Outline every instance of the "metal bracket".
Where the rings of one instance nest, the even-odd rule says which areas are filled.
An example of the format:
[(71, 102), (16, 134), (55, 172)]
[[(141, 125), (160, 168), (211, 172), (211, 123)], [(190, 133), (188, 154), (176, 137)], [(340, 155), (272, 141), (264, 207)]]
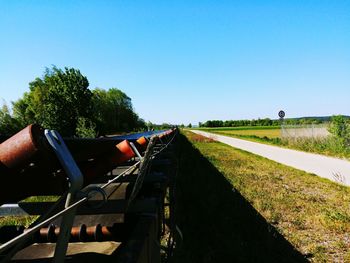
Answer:
[(141, 162), (143, 158), (134, 144), (135, 143), (129, 142), (131, 147), (134, 152), (138, 157), (140, 160)]
[[(91, 208), (97, 209), (103, 207), (104, 205), (107, 201), (108, 197), (104, 189), (100, 187), (96, 186), (90, 186), (79, 192), (79, 196), (88, 198), (87, 199), (87, 203), (86, 205)], [(91, 202), (94, 199), (97, 194), (99, 194), (102, 198), (103, 199), (96, 204), (97, 205), (92, 205)]]
[[(66, 208), (73, 203), (77, 196), (77, 194), (81, 189), (83, 185), (83, 176), (81, 172), (68, 149), (59, 133), (56, 131), (45, 129), (45, 135), (48, 141), (55, 153), (63, 168), (69, 179), (70, 184), (65, 204), (65, 208)], [(57, 241), (55, 249), (54, 262), (64, 262), (69, 240), (71, 230), (76, 212), (76, 208), (68, 212), (62, 217), (61, 226), (60, 225), (61, 230)]]

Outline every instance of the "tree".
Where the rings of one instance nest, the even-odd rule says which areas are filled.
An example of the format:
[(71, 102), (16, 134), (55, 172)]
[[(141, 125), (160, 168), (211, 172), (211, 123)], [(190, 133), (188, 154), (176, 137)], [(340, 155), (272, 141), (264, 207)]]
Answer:
[(57, 130), (64, 136), (93, 137), (98, 134), (103, 134), (130, 131), (138, 129), (145, 129), (145, 122), (134, 112), (130, 98), (125, 93), (118, 89), (112, 88), (108, 90), (96, 89), (92, 92), (88, 89), (89, 83), (86, 77), (81, 74), (79, 70), (72, 68), (66, 68), (63, 70), (53, 67), (50, 69), (46, 69), (42, 78), (37, 78), (33, 81), (29, 83), (29, 92), (24, 93), (23, 97), (12, 103), (13, 109), (13, 117), (6, 107), (0, 115), (4, 121), (2, 123), (8, 126), (9, 118), (16, 120), (15, 126), (19, 129), (24, 127), (31, 123), (37, 123), (46, 128)]
[(11, 116), (8, 106), (5, 104), (4, 103), (0, 110), (0, 135), (4, 135), (9, 136), (14, 134), (20, 129), (20, 125), (18, 121)]
[(95, 138), (96, 136), (96, 125), (90, 120), (79, 116), (76, 129), (76, 134), (78, 137), (87, 138)]
[(125, 93), (120, 90), (116, 88), (112, 88), (106, 91), (98, 88), (93, 91), (93, 101), (94, 117), (97, 127), (99, 134), (104, 134), (117, 132), (124, 131), (130, 131), (139, 128), (145, 128), (145, 124), (143, 120), (139, 118), (137, 114), (134, 111), (132, 105), (131, 100)]
[(30, 106), (31, 104), (31, 97), (29, 93), (25, 92), (22, 98), (21, 98), (15, 102), (12, 102), (13, 118), (15, 118), (18, 122), (20, 126), (20, 128), (23, 128), (32, 123), (36, 122), (35, 118), (35, 114)]
[(24, 97), (13, 103), (14, 113), (15, 118), (24, 126), (30, 123), (35, 122), (46, 128), (58, 130), (62, 135), (67, 136), (75, 135), (77, 125), (79, 118), (91, 119), (92, 113), (91, 101), (92, 95), (91, 91), (88, 89), (89, 83), (86, 77), (81, 74), (79, 70), (72, 68), (66, 68), (63, 70), (54, 67), (51, 69), (46, 69), (43, 78), (36, 78), (33, 82), (29, 83), (30, 92), (24, 94)]
[(332, 117), (331, 124), (329, 128), (329, 132), (341, 141), (344, 145), (349, 146), (350, 144), (350, 126), (345, 118), (341, 115), (337, 115)]

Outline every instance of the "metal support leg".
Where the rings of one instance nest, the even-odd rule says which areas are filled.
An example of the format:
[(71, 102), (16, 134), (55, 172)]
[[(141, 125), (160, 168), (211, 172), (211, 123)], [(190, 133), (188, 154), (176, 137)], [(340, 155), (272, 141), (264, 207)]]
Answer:
[[(47, 139), (52, 147), (59, 160), (69, 179), (70, 185), (65, 204), (65, 208), (72, 204), (76, 198), (77, 193), (82, 188), (83, 184), (83, 175), (78, 167), (59, 133), (55, 131), (45, 130), (45, 135)], [(69, 240), (71, 230), (74, 220), (76, 209), (72, 209), (72, 210), (65, 214), (62, 218), (60, 229), (61, 229), (58, 239), (56, 243), (54, 259), (54, 263), (64, 262)]]

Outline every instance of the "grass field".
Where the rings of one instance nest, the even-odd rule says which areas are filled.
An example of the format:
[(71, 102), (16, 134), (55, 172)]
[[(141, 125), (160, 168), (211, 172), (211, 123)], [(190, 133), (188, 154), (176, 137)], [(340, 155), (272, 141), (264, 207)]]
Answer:
[(271, 127), (257, 126), (251, 127), (233, 127), (229, 128), (225, 127), (221, 128), (200, 128), (199, 130), (210, 132), (216, 134), (238, 138), (256, 142), (279, 146), (287, 148), (326, 155), (336, 157), (345, 158), (350, 160), (350, 148), (340, 145), (336, 139), (332, 138), (324, 138), (314, 139), (310, 138), (284, 139), (281, 138), (281, 129), (275, 126)]
[(273, 126), (249, 126), (247, 127), (234, 127), (212, 128), (200, 128), (200, 130), (211, 132), (218, 134), (236, 137), (245, 137), (254, 139), (263, 138), (273, 139), (274, 138), (281, 138), (281, 130), (279, 127)]
[(270, 138), (279, 138), (281, 137), (281, 133), (280, 129), (255, 129), (257, 130), (251, 129), (247, 129), (249, 130), (230, 130), (218, 131), (214, 131), (215, 133), (220, 134), (230, 135), (237, 136), (256, 136), (261, 138), (265, 137)]
[(191, 133), (185, 132), (188, 142), (183, 135), (180, 140), (180, 171), (177, 181), (177, 220), (184, 237), (182, 244), (175, 254), (174, 262), (305, 262), (309, 260), (313, 262), (350, 262), (350, 254), (348, 250), (350, 243), (350, 189), (346, 187), (330, 181), (274, 162)]
[(221, 132), (226, 131), (244, 131), (255, 130), (253, 131), (260, 130), (280, 130), (280, 127), (278, 126), (244, 126), (240, 127), (224, 127), (206, 128), (198, 128), (196, 129), (204, 130), (208, 130)]

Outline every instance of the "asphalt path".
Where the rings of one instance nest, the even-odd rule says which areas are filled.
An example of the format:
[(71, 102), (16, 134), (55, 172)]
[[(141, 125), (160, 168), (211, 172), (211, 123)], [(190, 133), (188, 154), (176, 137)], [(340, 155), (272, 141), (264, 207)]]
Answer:
[(244, 140), (196, 130), (190, 130), (193, 132), (213, 139), (229, 145), (267, 158), (276, 162), (296, 168), (334, 181), (350, 186), (350, 162), (346, 160), (315, 154), (268, 145)]

